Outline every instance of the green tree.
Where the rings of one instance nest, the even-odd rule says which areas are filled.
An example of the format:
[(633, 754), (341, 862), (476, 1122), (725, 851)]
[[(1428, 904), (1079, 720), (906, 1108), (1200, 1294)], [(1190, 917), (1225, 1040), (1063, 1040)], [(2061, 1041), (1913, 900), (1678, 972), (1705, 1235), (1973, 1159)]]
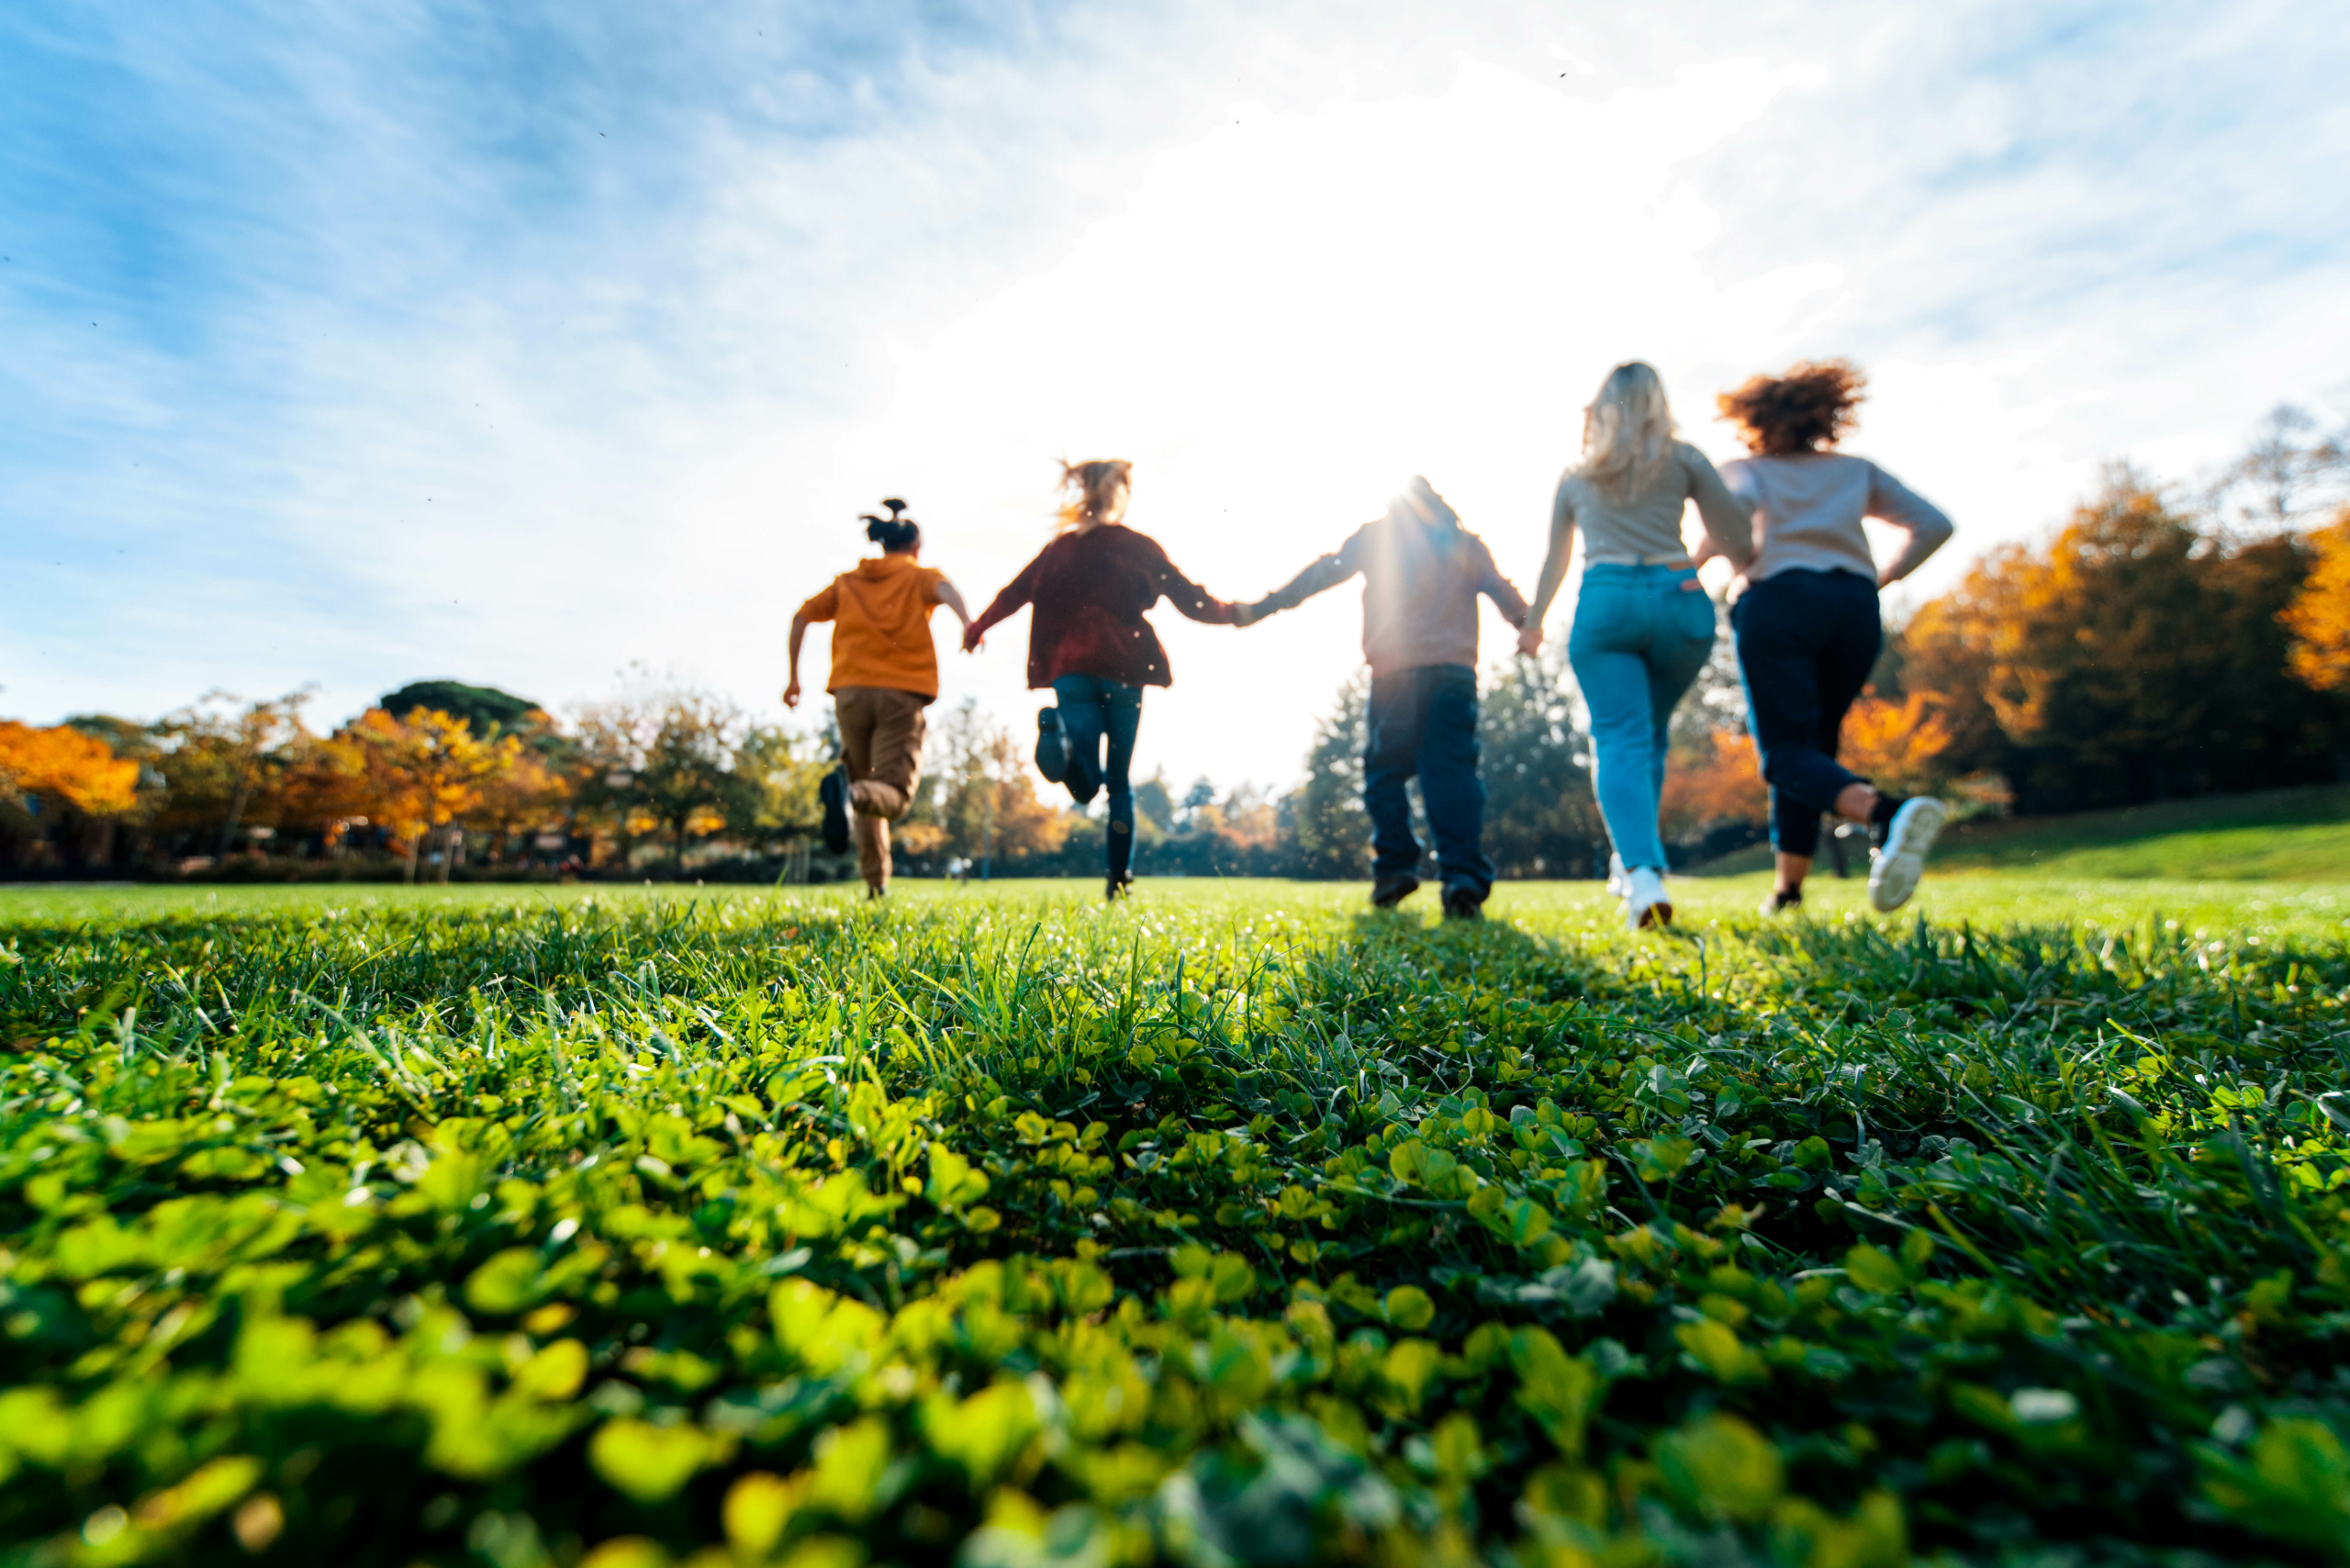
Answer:
[(640, 681), (632, 690), (581, 711), (578, 726), (582, 759), (579, 799), (615, 828), (624, 866), (636, 834), (658, 829), (669, 839), (673, 873), (682, 873), (689, 838), (714, 834), (752, 808), (745, 800), (755, 786), (734, 767), (746, 726), (739, 709), (715, 694), (679, 685), (655, 686)]
[(1371, 827), (1363, 803), (1363, 756), (1367, 744), (1368, 673), (1360, 671), (1339, 689), (1334, 709), (1319, 723), (1306, 758), (1307, 780), (1292, 797), (1289, 821), (1295, 838), (1298, 871), (1304, 877), (1336, 879), (1360, 879), (1370, 872)]
[(722, 806), (728, 834), (756, 848), (812, 836), (822, 821), (818, 792), (822, 777), (834, 765), (821, 737), (775, 725), (753, 723), (745, 729), (733, 752), (733, 769), (738, 783)]
[(377, 705), (398, 719), (420, 708), (440, 711), (466, 721), (472, 734), (485, 738), (528, 724), (532, 715), (543, 713), (539, 704), (494, 688), (475, 686), (453, 680), (435, 679), (411, 683), (381, 698)]
[(1573, 877), (1589, 873), (1596, 858), (1604, 862), (1606, 839), (1584, 762), (1588, 748), (1570, 705), (1563, 644), (1539, 658), (1516, 658), (1490, 679), (1480, 703), (1481, 775), (1485, 786), (1484, 849), (1499, 873), (1507, 877)]

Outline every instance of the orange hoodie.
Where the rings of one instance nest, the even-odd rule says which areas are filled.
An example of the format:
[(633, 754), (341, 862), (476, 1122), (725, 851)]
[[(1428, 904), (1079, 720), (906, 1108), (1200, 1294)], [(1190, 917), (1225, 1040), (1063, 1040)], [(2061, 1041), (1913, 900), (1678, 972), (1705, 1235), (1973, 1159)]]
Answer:
[(943, 572), (921, 566), (910, 554), (891, 554), (863, 560), (807, 601), (798, 613), (809, 622), (837, 622), (832, 639), (829, 692), (850, 687), (878, 687), (934, 698), (938, 690), (937, 663), (928, 621), (939, 599), (937, 586), (944, 578)]

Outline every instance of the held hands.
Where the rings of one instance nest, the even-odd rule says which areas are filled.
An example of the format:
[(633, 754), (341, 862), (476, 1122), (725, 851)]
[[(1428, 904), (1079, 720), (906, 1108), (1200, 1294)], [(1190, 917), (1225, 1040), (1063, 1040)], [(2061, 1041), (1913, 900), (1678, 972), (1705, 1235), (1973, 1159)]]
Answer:
[(1522, 655), (1531, 657), (1538, 655), (1544, 640), (1544, 630), (1540, 622), (1531, 622), (1522, 630), (1517, 640), (1517, 649)]
[(962, 649), (967, 654), (977, 653), (983, 644), (983, 635), (976, 625), (967, 623), (962, 638)]
[(1237, 628), (1247, 628), (1270, 618), (1278, 611), (1264, 599), (1252, 602), (1236, 604), (1234, 625)]

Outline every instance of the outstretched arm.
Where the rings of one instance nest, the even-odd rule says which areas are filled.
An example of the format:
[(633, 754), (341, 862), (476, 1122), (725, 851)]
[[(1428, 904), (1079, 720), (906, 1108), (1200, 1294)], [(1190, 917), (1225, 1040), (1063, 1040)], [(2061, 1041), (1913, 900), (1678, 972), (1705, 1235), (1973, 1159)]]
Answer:
[(1150, 571), (1152, 588), (1188, 619), (1209, 624), (1247, 625), (1241, 606), (1215, 599), (1201, 586), (1185, 577), (1159, 549)]
[(935, 590), (938, 602), (949, 610), (968, 632), (971, 624), (971, 618), (962, 596), (951, 582), (943, 577), (937, 582)]
[(1004, 587), (977, 620), (966, 620), (962, 644), (967, 653), (979, 647), (987, 631), (1031, 601), (1038, 560), (1033, 559), (1015, 578)]
[(1563, 476), (1554, 495), (1549, 549), (1539, 574), (1533, 603), (1524, 622), (1518, 644), (1520, 654), (1531, 656), (1538, 653), (1544, 637), (1543, 622), (1559, 592), (1570, 566), (1576, 524), (1572, 493)]
[(1484, 541), (1472, 537), (1478, 554), (1478, 589), (1492, 599), (1510, 624), (1522, 630), (1532, 623), (1530, 608), (1517, 589), (1501, 574)]
[(782, 698), (788, 707), (796, 708), (800, 700), (801, 691), (799, 669), (805, 633), (810, 622), (804, 610), (796, 613), (790, 625), (789, 640), (789, 682)]
[(1360, 570), (1359, 554), (1365, 531), (1357, 531), (1339, 550), (1315, 559), (1287, 584), (1243, 609), (1250, 623), (1295, 606), (1354, 577)]
[(834, 620), (838, 612), (838, 584), (836, 579), (804, 603), (796, 612), (790, 626), (789, 641), (789, 683), (782, 697), (788, 707), (797, 707), (800, 696), (799, 666), (806, 630), (810, 624)]

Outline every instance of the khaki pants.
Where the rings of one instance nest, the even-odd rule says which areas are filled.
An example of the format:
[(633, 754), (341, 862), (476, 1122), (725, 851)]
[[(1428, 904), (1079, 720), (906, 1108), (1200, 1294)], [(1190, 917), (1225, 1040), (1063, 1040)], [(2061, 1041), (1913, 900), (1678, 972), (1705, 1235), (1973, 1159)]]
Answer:
[(850, 802), (860, 871), (870, 889), (886, 889), (891, 870), (888, 822), (904, 814), (912, 803), (926, 727), (926, 708), (932, 699), (916, 693), (879, 687), (844, 687), (833, 692), (850, 785)]

